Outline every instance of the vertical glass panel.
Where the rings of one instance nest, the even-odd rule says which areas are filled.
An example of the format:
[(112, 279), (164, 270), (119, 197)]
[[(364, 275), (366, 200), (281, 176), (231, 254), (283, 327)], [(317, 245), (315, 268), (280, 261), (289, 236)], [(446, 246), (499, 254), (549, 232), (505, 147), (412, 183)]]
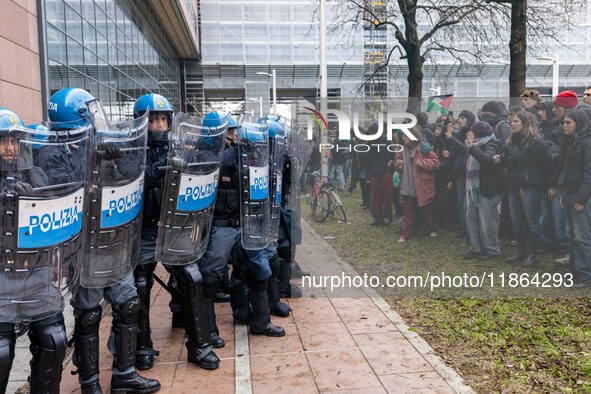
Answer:
[(47, 30), (48, 57), (58, 63), (63, 64), (67, 64), (67, 59), (66, 38), (65, 34), (48, 24)]
[(68, 64), (72, 67), (77, 67), (83, 65), (83, 47), (78, 43), (72, 39), (68, 37), (67, 40), (67, 58)]
[(47, 0), (45, 3), (46, 10), (46, 14), (47, 22), (55, 26), (59, 29), (63, 31), (65, 28), (65, 16), (64, 3), (60, 0)]
[(68, 22), (66, 25), (66, 33), (73, 37), (77, 37), (81, 39), (81, 16), (71, 8), (67, 5), (65, 8), (65, 17)]
[(97, 41), (96, 35), (96, 31), (92, 26), (91, 24), (87, 22), (83, 22), (83, 24), (84, 46), (91, 51), (96, 53), (97, 49), (96, 43)]
[(94, 8), (94, 4), (92, 0), (83, 0), (81, 1), (82, 9), (82, 14), (83, 18), (92, 23), (96, 22), (95, 21)]
[(106, 15), (102, 9), (100, 8), (95, 4), (95, 12), (96, 24), (95, 28), (100, 32), (105, 35), (107, 34), (107, 26), (106, 28), (107, 19)]

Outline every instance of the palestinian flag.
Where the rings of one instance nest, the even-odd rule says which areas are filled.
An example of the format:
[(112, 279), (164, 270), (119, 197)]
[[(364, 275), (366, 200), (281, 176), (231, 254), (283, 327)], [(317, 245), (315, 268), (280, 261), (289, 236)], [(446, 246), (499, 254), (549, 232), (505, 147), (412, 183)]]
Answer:
[(428, 99), (428, 103), (427, 112), (435, 111), (441, 113), (442, 115), (446, 115), (449, 109), (451, 102), (453, 98), (453, 93), (448, 95), (430, 96)]

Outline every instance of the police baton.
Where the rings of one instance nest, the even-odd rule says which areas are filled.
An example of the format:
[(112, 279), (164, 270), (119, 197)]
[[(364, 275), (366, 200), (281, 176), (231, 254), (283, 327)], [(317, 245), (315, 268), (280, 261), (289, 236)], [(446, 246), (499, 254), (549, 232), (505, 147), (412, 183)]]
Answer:
[[(205, 162), (189, 163), (188, 162), (187, 167), (209, 166), (210, 165), (219, 165), (220, 163), (219, 161), (216, 161), (212, 162)], [(174, 166), (168, 165), (164, 166), (160, 166), (156, 168), (159, 170), (164, 171), (169, 168)]]
[[(120, 158), (121, 156), (113, 158), (114, 157), (109, 157), (109, 152), (106, 150), (97, 150), (97, 154), (100, 159), (111, 160)], [(119, 148), (116, 150), (122, 154), (129, 152), (145, 150), (147, 150), (147, 148), (143, 147), (130, 147), (126, 148)]]

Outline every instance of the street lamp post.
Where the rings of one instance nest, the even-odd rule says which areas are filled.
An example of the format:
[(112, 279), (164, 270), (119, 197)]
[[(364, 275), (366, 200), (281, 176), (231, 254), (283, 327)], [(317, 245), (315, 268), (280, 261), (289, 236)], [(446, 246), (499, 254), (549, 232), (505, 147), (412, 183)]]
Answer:
[(552, 57), (540, 57), (540, 60), (545, 60), (552, 61), (553, 63), (553, 77), (552, 92), (552, 96), (553, 98), (557, 96), (558, 92), (559, 76), (559, 55), (557, 54)]
[[(326, 17), (326, 0), (320, 0), (319, 9), (319, 54), (320, 98), (320, 112), (326, 115), (327, 107), (328, 86), (327, 75), (327, 40)], [(329, 152), (327, 149), (323, 149), (321, 155), (321, 173), (323, 181), (328, 180), (328, 160)], [(321, 144), (327, 147), (328, 139), (328, 129), (324, 132), (320, 129)]]
[(272, 73), (262, 72), (258, 72), (255, 74), (260, 75), (264, 75), (272, 78), (272, 90), (273, 110), (273, 114), (276, 115), (277, 113), (277, 105), (276, 98), (277, 100), (276, 85), (276, 70), (274, 69), (273, 68)]

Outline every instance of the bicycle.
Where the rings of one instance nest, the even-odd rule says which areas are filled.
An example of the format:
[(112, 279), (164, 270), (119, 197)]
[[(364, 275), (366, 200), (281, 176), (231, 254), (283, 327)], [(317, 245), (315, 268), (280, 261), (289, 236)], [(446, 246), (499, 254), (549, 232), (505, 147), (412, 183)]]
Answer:
[(342, 222), (347, 222), (346, 214), (341, 200), (334, 187), (327, 182), (324, 182), (318, 170), (309, 175), (315, 177), (314, 184), (310, 194), (309, 202), (312, 213), (312, 215), (316, 222), (321, 223), (325, 221), (330, 214), (336, 214)]

